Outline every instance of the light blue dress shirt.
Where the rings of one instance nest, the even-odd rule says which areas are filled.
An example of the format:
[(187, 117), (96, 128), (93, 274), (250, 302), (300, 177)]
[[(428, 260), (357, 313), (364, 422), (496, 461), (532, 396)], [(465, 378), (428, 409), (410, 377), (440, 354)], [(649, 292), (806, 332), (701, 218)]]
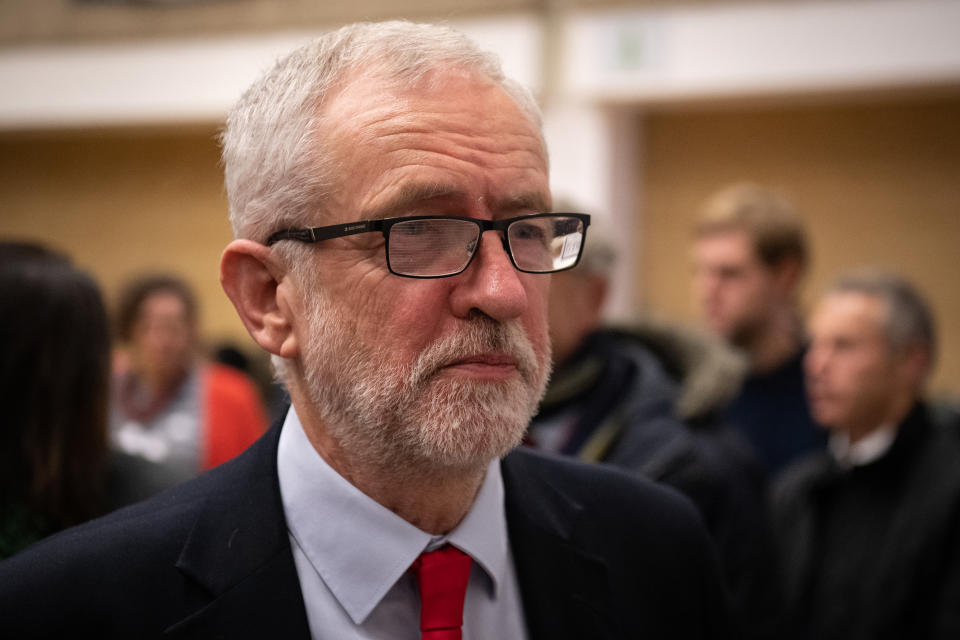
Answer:
[(460, 525), (446, 536), (434, 536), (422, 531), (361, 492), (329, 466), (311, 445), (292, 406), (284, 423), (278, 450), (279, 483), (294, 559), (305, 604), (308, 622), (313, 640), (419, 640), (419, 596), (414, 578), (406, 571), (422, 551), (436, 549), (447, 542), (469, 554), (474, 560), (465, 602), (463, 640), (526, 638), (521, 599), (507, 534), (503, 486), (498, 459), (491, 463), (473, 506)]

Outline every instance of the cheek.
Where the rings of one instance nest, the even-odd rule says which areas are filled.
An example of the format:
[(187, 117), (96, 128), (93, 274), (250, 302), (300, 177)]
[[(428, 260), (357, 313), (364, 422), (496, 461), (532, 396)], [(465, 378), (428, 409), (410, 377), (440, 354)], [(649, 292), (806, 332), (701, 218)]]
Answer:
[(890, 369), (878, 362), (870, 362), (865, 365), (859, 376), (864, 396), (873, 398), (881, 401), (889, 395), (895, 386), (895, 377)]
[(877, 396), (885, 394), (886, 380), (886, 373), (872, 362), (860, 360), (852, 360), (841, 370), (841, 374), (837, 380), (839, 387), (843, 392), (847, 402), (851, 404), (866, 403), (872, 403)]
[(745, 281), (743, 285), (742, 297), (746, 303), (755, 308), (765, 306), (770, 296), (770, 290), (768, 281), (761, 276), (756, 276)]
[(855, 363), (847, 362), (848, 363), (835, 362), (830, 380), (835, 390), (842, 393), (846, 396), (855, 396), (858, 392), (858, 388), (862, 381), (857, 367)]
[(364, 317), (378, 320), (364, 323), (365, 338), (371, 344), (382, 345), (385, 351), (408, 360), (421, 352), (440, 336), (446, 301), (446, 297), (442, 291), (441, 280), (433, 281), (411, 281), (415, 286), (408, 286), (407, 282), (394, 282), (387, 295), (371, 296), (371, 303), (356, 311)]
[(548, 353), (550, 348), (549, 337), (548, 303), (550, 294), (549, 277), (530, 275), (534, 280), (527, 286), (528, 307), (523, 319), (523, 324), (529, 338), (538, 354), (544, 355)]

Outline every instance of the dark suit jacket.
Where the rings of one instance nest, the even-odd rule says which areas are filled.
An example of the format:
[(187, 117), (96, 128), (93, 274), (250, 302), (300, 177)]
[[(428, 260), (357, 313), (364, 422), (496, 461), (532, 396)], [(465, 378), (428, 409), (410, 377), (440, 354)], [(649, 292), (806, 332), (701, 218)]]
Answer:
[(700, 513), (717, 548), (724, 577), (732, 597), (732, 609), (745, 639), (778, 638), (782, 611), (775, 549), (766, 506), (766, 473), (742, 435), (706, 411), (688, 424), (675, 417), (679, 388), (676, 380), (668, 372), (661, 354), (651, 350), (641, 334), (621, 330), (603, 329), (589, 335), (572, 356), (555, 369), (537, 420), (562, 417), (573, 432), (562, 452), (595, 462), (606, 462), (633, 474), (671, 486), (690, 498)]
[(899, 427), (893, 446), (882, 458), (862, 467), (842, 468), (826, 453), (815, 454), (791, 466), (775, 485), (773, 512), (781, 550), (791, 626), (799, 637), (856, 640), (960, 638), (960, 423), (938, 423), (923, 403), (916, 405)]
[[(278, 487), (276, 457), (279, 428), (274, 428), (240, 457), (160, 496), (55, 536), (0, 564), (0, 638), (43, 637), (147, 638), (165, 635), (175, 638), (309, 638), (306, 616), (290, 546)], [(726, 638), (727, 624), (722, 589), (713, 551), (692, 506), (673, 492), (620, 474), (517, 451), (503, 461), (508, 527), (531, 638)]]

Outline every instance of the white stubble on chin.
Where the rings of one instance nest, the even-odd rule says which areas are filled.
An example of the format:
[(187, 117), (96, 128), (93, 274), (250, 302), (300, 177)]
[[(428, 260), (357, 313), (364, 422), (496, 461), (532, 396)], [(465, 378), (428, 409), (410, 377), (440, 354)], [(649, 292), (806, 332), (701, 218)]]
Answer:
[[(358, 463), (398, 469), (412, 467), (461, 468), (485, 466), (492, 459), (503, 455), (519, 443), (545, 389), (549, 371), (549, 353), (538, 356), (518, 322), (500, 323), (483, 316), (464, 323), (461, 329), (434, 342), (410, 365), (390, 361), (389, 350), (359, 343), (356, 332), (347, 319), (338, 316), (317, 293), (310, 320), (310, 338), (304, 352), (305, 377), (311, 400), (323, 417), (332, 438)], [(479, 380), (444, 374), (443, 367), (461, 358), (490, 351), (511, 354), (517, 361), (517, 374), (503, 380)]]

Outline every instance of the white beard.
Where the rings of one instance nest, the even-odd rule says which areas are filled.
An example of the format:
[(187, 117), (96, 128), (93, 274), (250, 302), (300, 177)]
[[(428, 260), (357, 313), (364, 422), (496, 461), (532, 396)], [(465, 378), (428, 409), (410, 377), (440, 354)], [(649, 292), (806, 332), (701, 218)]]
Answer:
[[(545, 391), (550, 371), (550, 352), (538, 355), (518, 322), (501, 323), (479, 314), (464, 322), (462, 331), (441, 338), (427, 347), (412, 363), (393, 362), (387, 349), (359, 342), (355, 326), (320, 294), (316, 292), (310, 303), (309, 331), (310, 341), (305, 345), (302, 358), (307, 393), (322, 417), (329, 434), (355, 462), (400, 472), (404, 469), (480, 468), (518, 445)], [(519, 375), (504, 381), (484, 381), (437, 375), (443, 367), (461, 358), (487, 352), (506, 353), (516, 359)]]

